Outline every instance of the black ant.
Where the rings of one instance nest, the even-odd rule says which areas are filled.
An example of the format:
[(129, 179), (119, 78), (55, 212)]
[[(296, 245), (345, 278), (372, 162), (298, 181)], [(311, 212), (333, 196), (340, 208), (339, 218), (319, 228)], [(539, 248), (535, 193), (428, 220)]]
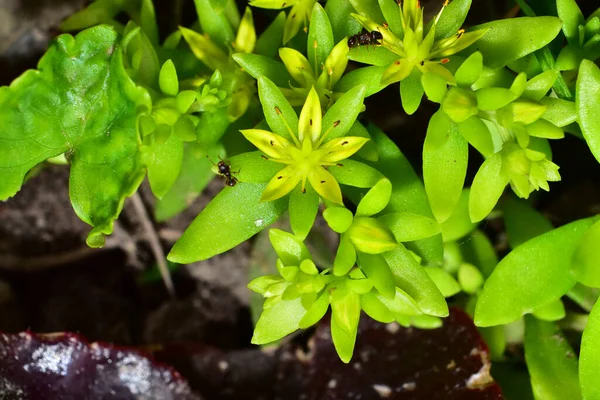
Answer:
[(373, 45), (377, 46), (383, 44), (379, 41), (384, 39), (380, 31), (372, 31), (368, 32), (361, 33), (354, 35), (349, 38), (347, 43), (349, 48), (355, 48), (360, 46), (364, 46)]
[[(232, 187), (236, 185), (240, 181), (232, 175), (231, 166), (228, 162), (224, 161), (219, 155), (219, 161), (216, 165), (212, 160), (211, 161), (207, 154), (207, 157), (212, 164), (216, 166), (218, 170), (218, 174), (225, 179), (225, 185)], [(241, 171), (236, 171), (239, 172)]]

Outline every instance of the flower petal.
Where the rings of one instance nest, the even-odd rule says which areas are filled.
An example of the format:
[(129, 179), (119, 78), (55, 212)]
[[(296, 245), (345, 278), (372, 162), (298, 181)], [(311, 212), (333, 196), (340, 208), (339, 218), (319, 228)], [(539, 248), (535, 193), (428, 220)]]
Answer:
[(321, 166), (316, 166), (309, 171), (308, 176), (308, 180), (315, 191), (324, 199), (329, 200), (343, 206), (341, 190), (336, 180), (331, 173)]
[(383, 73), (381, 81), (381, 85), (388, 85), (397, 82), (401, 81), (407, 77), (412, 71), (414, 67), (414, 63), (411, 62), (406, 59), (398, 59), (387, 68)]
[(319, 150), (327, 150), (326, 154), (320, 159), (323, 162), (330, 162), (334, 163), (344, 159), (348, 158), (358, 151), (370, 138), (358, 137), (342, 137), (340, 138), (333, 139), (325, 143)]
[(306, 87), (311, 85), (314, 81), (314, 73), (309, 62), (303, 54), (292, 48), (281, 48), (279, 51), (279, 55), (281, 59), (292, 78), (298, 82), (302, 86)]
[(260, 201), (272, 201), (280, 198), (292, 191), (302, 178), (301, 173), (296, 166), (290, 165), (280, 171), (270, 180), (261, 197)]
[(318, 94), (313, 85), (307, 97), (299, 117), (298, 136), (299, 141), (302, 143), (305, 137), (309, 137), (312, 143), (316, 143), (321, 133), (321, 121), (322, 119), (321, 106)]
[(287, 150), (288, 147), (293, 147), (293, 144), (284, 138), (271, 132), (259, 129), (249, 129), (240, 131), (246, 138), (249, 141), (268, 156), (277, 159), (287, 159), (289, 158)]

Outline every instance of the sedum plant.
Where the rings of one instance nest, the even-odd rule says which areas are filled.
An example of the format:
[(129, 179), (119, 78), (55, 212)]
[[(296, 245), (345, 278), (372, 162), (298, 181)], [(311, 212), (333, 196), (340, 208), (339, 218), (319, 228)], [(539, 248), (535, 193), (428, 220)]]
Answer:
[[(267, 232), (276, 256), (271, 274), (251, 280), (249, 288), (266, 299), (252, 341), (265, 345), (313, 325), (330, 313), (331, 338), (342, 361), (351, 361), (361, 317), (425, 329), (439, 328), (451, 304), (465, 308), (489, 344), (494, 362), (507, 364), (512, 345), (522, 346), (535, 398), (594, 399), (600, 391), (597, 367), (600, 357), (599, 267), (600, 221), (592, 214), (555, 228), (534, 206), (532, 200), (561, 180), (559, 161), (553, 160), (552, 149), (569, 135), (583, 141), (600, 161), (600, 128), (599, 9), (585, 18), (574, 0), (556, 0), (556, 15), (543, 15), (539, 2), (516, 1), (526, 16), (463, 27), (472, 1), (458, 0), (437, 4), (430, 19), (418, 0), (328, 0), (324, 6), (313, 0), (284, 2), (253, 0), (241, 15), (233, 0), (195, 0), (199, 23), (177, 29), (162, 40), (151, 1), (98, 0), (63, 23), (63, 30), (82, 32), (58, 36), (34, 70), (28, 71), (0, 92), (0, 200), (14, 196), (40, 163), (61, 162), (70, 166), (70, 198), (76, 214), (92, 227), (87, 242), (91, 247), (102, 247), (128, 196), (134, 196), (145, 177), (157, 199), (155, 218), (161, 222), (183, 211), (217, 173), (224, 181), (223, 189), (205, 207), (170, 250), (167, 260), (181, 264), (204, 260), (230, 250), (281, 219), (289, 220), (289, 230), (271, 229)], [(423, 137), (421, 178), (397, 145), (399, 133), (382, 131), (362, 114), (369, 105), (368, 96), (383, 96), (399, 82), (402, 115), (424, 113), (429, 120), (426, 132), (405, 132)], [(319, 217), (339, 241), (329, 262), (308, 250), (307, 241)], [(252, 17), (260, 8), (283, 9), (259, 36)], [(502, 218), (508, 240), (503, 250), (488, 225)], [(563, 329), (574, 330), (581, 338), (579, 363)], [(125, 24), (117, 23), (123, 13), (131, 20)], [(579, 308), (565, 307), (565, 297)], [(472, 181), (467, 171), (476, 162)]]

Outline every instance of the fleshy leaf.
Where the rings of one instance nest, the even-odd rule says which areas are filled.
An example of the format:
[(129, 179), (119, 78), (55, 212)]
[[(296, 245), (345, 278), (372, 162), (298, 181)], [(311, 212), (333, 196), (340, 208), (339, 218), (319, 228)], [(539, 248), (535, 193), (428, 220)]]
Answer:
[(175, 244), (167, 257), (171, 261), (184, 264), (206, 259), (230, 249), (262, 230), (280, 217), (287, 208), (287, 200), (277, 200), (269, 202), (261, 202), (260, 198), (266, 184), (253, 184), (241, 182), (232, 187), (226, 187), (205, 207)]
[(334, 42), (332, 28), (327, 15), (324, 9), (319, 3), (315, 3), (312, 11), (307, 42), (307, 53), (309, 61), (312, 63), (314, 71), (319, 71), (324, 63), (327, 57), (333, 48)]
[(600, 382), (598, 374), (598, 365), (600, 361), (600, 301), (597, 301), (589, 316), (588, 322), (582, 337), (579, 363), (579, 376), (582, 393), (585, 399), (595, 399), (600, 397)]
[(277, 229), (270, 229), (269, 234), (269, 238), (274, 249), (285, 266), (299, 266), (303, 260), (310, 259), (310, 254), (307, 248), (301, 239), (290, 233)]
[(302, 193), (301, 189), (298, 185), (290, 194), (289, 207), (290, 223), (293, 233), (301, 239), (305, 239), (312, 227), (317, 214), (319, 202), (319, 197), (313, 189), (307, 187), (305, 193)]
[(150, 110), (150, 100), (146, 91), (135, 86), (123, 68), (122, 49), (118, 47), (116, 32), (109, 26), (98, 26), (82, 32), (75, 38), (69, 35), (60, 35), (38, 64), (40, 71), (28, 71), (7, 87), (0, 88), (0, 119), (3, 127), (0, 133), (0, 199), (4, 200), (14, 195), (20, 188), (26, 173), (40, 162), (63, 153), (71, 163), (70, 190), (71, 201), (78, 217), (94, 227), (88, 238), (88, 244), (94, 247), (103, 246), (104, 235), (112, 233), (113, 222), (121, 210), (124, 199), (136, 190), (144, 175), (138, 149), (137, 117), (139, 111)]
[(379, 217), (378, 219), (386, 224), (392, 232), (398, 242), (405, 242), (423, 239), (436, 235), (440, 233), (440, 227), (438, 223), (431, 218), (407, 212), (395, 212), (393, 213), (387, 213)]
[(422, 73), (415, 67), (410, 74), (404, 79), (402, 81), (400, 85), (400, 95), (404, 111), (409, 115), (412, 115), (418, 108), (421, 102), (424, 92), (421, 82), (421, 77)]
[[(474, 47), (482, 53), (485, 66), (492, 68), (500, 68), (511, 62), (521, 58), (549, 44), (559, 33), (562, 25), (559, 18), (547, 16), (540, 17), (528, 17), (503, 19), (472, 27), (470, 31), (488, 29), (485, 35), (477, 41)], [(535, 26), (535, 36), (530, 30)]]
[(554, 226), (544, 216), (533, 208), (527, 201), (510, 196), (503, 200), (502, 207), (508, 240), (509, 245), (514, 249), (529, 240), (552, 230)]
[(284, 96), (279, 88), (271, 81), (265, 77), (258, 78), (258, 91), (264, 114), (267, 122), (273, 132), (289, 140), (293, 140), (288, 129), (297, 135), (298, 121), (298, 116)]
[(571, 274), (577, 281), (582, 283), (587, 286), (594, 287), (600, 287), (600, 270), (599, 266), (600, 254), (600, 226), (600, 222), (597, 222), (587, 230), (583, 236), (580, 244), (575, 252), (571, 268)]
[(355, 218), (353, 224), (347, 233), (358, 251), (369, 254), (379, 254), (394, 249), (397, 244), (393, 236), (384, 223), (372, 218), (366, 218)]
[(592, 62), (588, 60), (584, 60), (581, 64), (577, 80), (577, 94), (576, 103), (578, 122), (584, 137), (592, 153), (600, 163), (600, 118), (598, 118), (598, 111), (600, 108), (600, 98), (598, 94), (600, 91), (600, 68)]
[[(360, 305), (357, 295), (352, 295), (352, 298), (357, 300), (357, 307), (352, 308), (346, 307), (347, 311), (342, 311), (341, 304), (332, 303), (333, 316), (331, 319), (331, 335), (337, 354), (344, 363), (349, 363), (352, 357), (356, 340), (356, 336), (360, 317)], [(337, 315), (343, 312), (345, 312), (349, 317), (348, 325), (353, 324), (348, 328), (344, 329), (337, 321), (336, 316), (336, 308), (339, 307), (341, 311), (337, 311)]]
[[(429, 217), (433, 217), (422, 182), (415, 173), (409, 161), (400, 151), (397, 145), (386, 136), (382, 131), (372, 125), (368, 127), (372, 137), (372, 141), (376, 143), (379, 156), (377, 162), (373, 164), (376, 168), (388, 177), (392, 183), (392, 195), (389, 203), (384, 212), (409, 212)], [(427, 239), (411, 242), (409, 247), (428, 263), (442, 263), (443, 251), (441, 234)]]
[(502, 157), (500, 153), (496, 153), (483, 162), (472, 183), (469, 199), (469, 214), (472, 222), (478, 222), (485, 218), (493, 209), (498, 201), (510, 179), (507, 172), (502, 167)]
[(142, 148), (143, 160), (147, 166), (149, 182), (153, 193), (159, 199), (163, 197), (170, 189), (175, 182), (181, 169), (184, 155), (184, 144), (176, 135), (172, 134), (165, 143), (159, 143), (156, 141), (150, 146)]
[(233, 30), (224, 13), (221, 13), (214, 9), (210, 0), (194, 0), (197, 13), (202, 31), (208, 35), (213, 40), (224, 48), (234, 42), (235, 38)]
[(469, 198), (470, 190), (466, 189), (462, 192), (456, 207), (453, 213), (445, 222), (440, 225), (444, 242), (449, 242), (457, 240), (465, 236), (470, 233), (476, 228), (476, 224), (472, 223), (469, 217)]
[(179, 84), (175, 67), (172, 60), (168, 59), (163, 65), (160, 71), (159, 80), (159, 85), (162, 92), (170, 96), (176, 96), (179, 91)]
[(443, 11), (435, 27), (435, 38), (440, 39), (448, 37), (456, 33), (460, 29), (464, 22), (471, 5), (471, 0), (452, 0)]
[(532, 388), (536, 398), (552, 400), (571, 399), (576, 400), (581, 398), (578, 379), (578, 373), (577, 358), (568, 342), (556, 324), (551, 322), (540, 321), (530, 316), (525, 316), (525, 356), (531, 380)]
[(360, 84), (344, 94), (331, 106), (323, 117), (322, 128), (325, 131), (333, 127), (333, 128), (327, 139), (328, 140), (344, 136), (348, 133), (355, 122), (358, 115), (362, 110), (366, 87)]
[(304, 308), (300, 297), (289, 300), (278, 300), (268, 308), (264, 309), (256, 325), (252, 339), (252, 344), (264, 344), (276, 341), (299, 329), (300, 322), (306, 313), (306, 309)]
[(354, 217), (351, 211), (344, 207), (329, 207), (323, 212), (323, 216), (332, 230), (338, 233), (344, 233), (351, 226)]
[(460, 292), (461, 291), (461, 287), (454, 277), (442, 268), (436, 267), (425, 267), (424, 269), (428, 275), (436, 285), (437, 287), (444, 297), (450, 297)]
[[(504, 258), (496, 267), (486, 282), (477, 303), (475, 314), (475, 321), (478, 326), (489, 326), (509, 323), (518, 319), (522, 316), (561, 297), (575, 284), (575, 280), (570, 276), (569, 266), (576, 248), (587, 229), (595, 222), (595, 218), (588, 218), (571, 223), (532, 239), (515, 249)], [(520, 279), (513, 279), (518, 275)], [(499, 292), (506, 295), (499, 296)]]
[(379, 292), (382, 295), (389, 298), (393, 298), (395, 294), (395, 287), (394, 278), (388, 265), (384, 257), (379, 254), (375, 255), (360, 253), (359, 251), (358, 256), (359, 266), (369, 280), (371, 280), (374, 286)]
[(537, 319), (544, 321), (558, 321), (563, 319), (566, 315), (565, 307), (561, 299), (558, 299), (550, 303), (535, 310), (532, 314)]
[(442, 111), (438, 111), (430, 119), (423, 149), (423, 176), (426, 190), (433, 213), (439, 222), (445, 221), (452, 213), (460, 197), (465, 179), (468, 160), (468, 144), (459, 131), (457, 126)]
[(359, 203), (355, 214), (357, 217), (362, 216), (369, 216), (377, 214), (384, 209), (387, 205), (391, 196), (392, 188), (391, 182), (387, 179), (381, 179), (374, 187), (369, 190)]
[(333, 273), (337, 276), (342, 276), (347, 274), (355, 265), (357, 256), (356, 251), (349, 236), (347, 235), (342, 235), (338, 248), (334, 262), (333, 269)]
[(557, 0), (556, 4), (558, 16), (562, 22), (562, 30), (569, 43), (573, 45), (580, 45), (580, 35), (579, 26), (584, 24), (584, 18), (580, 9), (575, 0)]
[(400, 243), (395, 249), (384, 254), (384, 256), (394, 276), (396, 285), (403, 290), (414, 299), (420, 310), (427, 314), (435, 316), (444, 317), (449, 314), (447, 303), (435, 284), (430, 278), (411, 253)]

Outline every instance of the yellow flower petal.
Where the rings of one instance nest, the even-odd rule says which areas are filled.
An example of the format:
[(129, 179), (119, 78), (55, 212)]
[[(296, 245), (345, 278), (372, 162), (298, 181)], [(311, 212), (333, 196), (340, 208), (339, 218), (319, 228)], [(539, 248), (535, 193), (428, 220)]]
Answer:
[(303, 54), (292, 48), (279, 48), (279, 55), (281, 59), (292, 78), (302, 86), (306, 87), (312, 85), (314, 82), (314, 73), (309, 62)]
[(325, 150), (326, 154), (319, 159), (323, 162), (334, 163), (347, 158), (348, 158), (358, 151), (369, 139), (362, 137), (343, 137), (339, 138), (333, 139), (323, 145), (319, 150)]
[(280, 171), (270, 180), (261, 197), (261, 201), (270, 201), (278, 199), (284, 196), (293, 190), (302, 178), (302, 173), (296, 166), (290, 165)]
[(338, 204), (343, 205), (341, 190), (338, 183), (331, 173), (321, 166), (316, 166), (309, 171), (308, 176), (308, 180), (315, 191), (324, 199), (329, 200)]
[(248, 129), (239, 131), (245, 136), (245, 138), (249, 141), (265, 154), (270, 157), (278, 159), (285, 159), (289, 158), (287, 149), (294, 146), (293, 144), (284, 138), (271, 132), (259, 129)]
[(388, 85), (402, 80), (409, 76), (412, 71), (414, 67), (414, 63), (406, 59), (399, 59), (390, 65), (383, 73), (381, 80), (381, 85)]
[(316, 143), (321, 133), (321, 118), (322, 120), (321, 106), (317, 92), (313, 86), (310, 91), (299, 116), (298, 135), (299, 142), (303, 142), (305, 137), (309, 137), (312, 143)]
[(347, 38), (345, 38), (338, 43), (337, 43), (328, 56), (323, 66), (323, 70), (318, 79), (317, 85), (320, 87), (325, 87), (331, 90), (339, 80), (346, 69), (348, 62), (347, 54), (349, 50), (347, 43)]

